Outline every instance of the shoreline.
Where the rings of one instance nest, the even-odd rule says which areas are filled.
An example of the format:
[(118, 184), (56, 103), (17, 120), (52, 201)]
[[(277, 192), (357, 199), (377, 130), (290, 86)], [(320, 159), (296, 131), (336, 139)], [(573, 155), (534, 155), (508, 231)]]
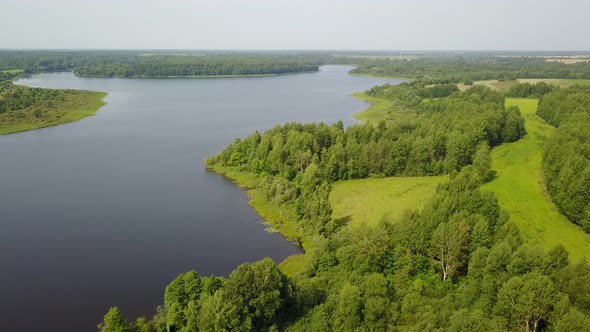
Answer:
[[(83, 100), (72, 105), (68, 105), (64, 106), (65, 111), (60, 117), (51, 121), (34, 123), (36, 122), (22, 123), (9, 125), (5, 127), (0, 127), (0, 135), (8, 135), (28, 131), (56, 126), (79, 121), (87, 117), (95, 115), (106, 103), (104, 99), (108, 96), (107, 92), (84, 90), (71, 90), (81, 95), (85, 95)], [(69, 90), (67, 89), (56, 89), (59, 90)]]
[(294, 212), (287, 208), (277, 206), (267, 201), (256, 187), (260, 178), (258, 174), (236, 171), (217, 166), (211, 167), (205, 163), (206, 171), (222, 176), (231, 181), (238, 187), (246, 190), (246, 195), (249, 199), (248, 203), (259, 216), (262, 220), (262, 224), (266, 226), (266, 231), (279, 234), (287, 241), (292, 243), (301, 250), (301, 253), (290, 255), (280, 262), (277, 262), (279, 269), (288, 276), (293, 276), (302, 271), (308, 254), (312, 249), (313, 238), (309, 238), (302, 232), (298, 228), (298, 220), (291, 214)]
[(246, 78), (267, 77), (271, 77), (289, 75), (307, 73), (315, 73), (320, 71), (320, 69), (316, 70), (308, 71), (289, 72), (283, 73), (261, 74), (230, 75), (198, 75), (176, 76), (131, 76), (127, 77), (121, 76), (82, 76), (76, 75), (75, 71), (69, 71), (77, 77), (84, 78), (109, 78), (132, 79), (179, 79), (183, 78), (190, 79), (200, 79), (223, 78)]
[(391, 102), (386, 99), (379, 97), (368, 96), (365, 92), (358, 92), (351, 95), (354, 98), (358, 100), (363, 101), (368, 104), (368, 107), (361, 111), (352, 114), (352, 117), (356, 120), (360, 122), (366, 122), (377, 123), (382, 120), (386, 120), (383, 118), (383, 114), (388, 114), (388, 109), (392, 107)]
[[(260, 178), (258, 174), (237, 171), (218, 166), (208, 166), (205, 160), (204, 164), (207, 172), (211, 172), (224, 177), (233, 182), (236, 186), (246, 189), (246, 194), (249, 199), (248, 203), (260, 217), (268, 232), (277, 232), (286, 240), (295, 244), (302, 252), (298, 254), (290, 255), (277, 264), (280, 270), (287, 276), (293, 276), (304, 270), (307, 258), (307, 254), (313, 250), (313, 244), (314, 240), (313, 236), (306, 235), (297, 227), (298, 220), (291, 215), (291, 211), (268, 202), (261, 194), (256, 187)], [(386, 101), (376, 97), (371, 97), (362, 92), (357, 92), (350, 96), (366, 102), (370, 105), (364, 110), (351, 115), (358, 121), (370, 122), (370, 120), (364, 118), (361, 114), (374, 109), (379, 112), (382, 110), (378, 104)]]

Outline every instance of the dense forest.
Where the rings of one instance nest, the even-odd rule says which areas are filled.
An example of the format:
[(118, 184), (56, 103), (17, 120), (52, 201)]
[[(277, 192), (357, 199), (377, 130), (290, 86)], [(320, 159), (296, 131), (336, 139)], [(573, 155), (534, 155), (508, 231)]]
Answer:
[(0, 51), (0, 71), (20, 69), (26, 74), (41, 72), (66, 71), (73, 71), (77, 76), (92, 77), (172, 77), (205, 76), (266, 75), (311, 71), (317, 71), (319, 65), (330, 63), (348, 63), (359, 60), (346, 57), (336, 57), (322, 53), (257, 52), (259, 53), (235, 52), (216, 53), (212, 52), (170, 52), (154, 51), (153, 53), (136, 51)]
[(93, 65), (79, 67), (73, 70), (77, 76), (88, 77), (174, 77), (197, 76), (235, 76), (280, 74), (311, 71), (317, 71), (319, 68), (317, 63), (309, 62), (305, 59), (300, 59), (282, 57), (244, 56), (169, 56), (148, 56), (136, 57), (124, 63), (115, 63), (103, 65)]
[(543, 158), (543, 169), (548, 189), (553, 199), (562, 212), (572, 221), (583, 227), (586, 232), (590, 232), (590, 87), (584, 86), (575, 86), (567, 89), (559, 89), (543, 96), (539, 104), (538, 115), (551, 124), (558, 127), (555, 133), (549, 140), (544, 149)]
[[(584, 331), (590, 323), (590, 265), (585, 261), (570, 264), (567, 251), (561, 245), (547, 250), (538, 245), (525, 243), (517, 229), (492, 193), (481, 191), (479, 186), (495, 176), (490, 169), (490, 146), (517, 140), (524, 135), (523, 120), (517, 109), (504, 109), (504, 96), (480, 85), (459, 93), (453, 85), (433, 87), (416, 84), (376, 87), (367, 92), (413, 107), (415, 114), (413, 118), (343, 128), (342, 124), (287, 124), (237, 140), (218, 155), (207, 160), (208, 166), (220, 172), (253, 176), (269, 203), (292, 213), (283, 223), (295, 224), (306, 249), (305, 262), (299, 271), (285, 275), (269, 259), (241, 265), (227, 278), (200, 276), (194, 271), (180, 275), (166, 288), (164, 303), (150, 321), (140, 318), (130, 324), (116, 307), (109, 310), (99, 328), (103, 331), (133, 330), (138, 331), (416, 331)], [(341, 220), (332, 220), (328, 197), (332, 181), (372, 176), (450, 174), (450, 180), (440, 187), (421, 212), (408, 211), (400, 222), (392, 223), (386, 217), (375, 227), (354, 227)]]
[(504, 80), (513, 80), (519, 78), (552, 78), (575, 79), (590, 79), (590, 63), (565, 64), (560, 62), (547, 62), (544, 58), (532, 57), (472, 57), (456, 56), (454, 57), (434, 58), (430, 57), (411, 59), (377, 59), (370, 61), (364, 61), (350, 72), (361, 74), (370, 74), (406, 78), (418, 80), (424, 83), (456, 83), (463, 82), (471, 85), (472, 81), (497, 79)]

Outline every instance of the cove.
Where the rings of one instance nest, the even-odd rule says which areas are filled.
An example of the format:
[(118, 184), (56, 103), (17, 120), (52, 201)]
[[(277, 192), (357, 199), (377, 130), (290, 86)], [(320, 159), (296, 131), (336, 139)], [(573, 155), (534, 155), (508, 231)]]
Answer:
[(0, 309), (3, 314), (3, 331), (92, 331), (110, 306), (117, 305), (130, 317), (153, 314), (153, 308), (161, 303), (165, 286), (180, 273), (195, 269), (202, 275), (226, 275), (241, 263), (254, 261), (267, 256), (278, 262), (300, 250), (277, 234), (268, 233), (261, 219), (249, 205), (245, 191), (223, 177), (205, 170), (203, 159), (220, 151), (236, 138), (286, 122), (334, 122), (341, 119), (346, 124), (353, 124), (352, 114), (365, 108), (367, 103), (351, 98), (351, 94), (384, 83), (400, 83), (396, 80), (346, 75), (350, 66), (324, 66), (320, 72), (270, 77), (198, 79), (137, 79), (79, 78), (70, 73), (43, 74), (20, 80), (17, 84), (39, 87), (94, 90), (107, 92), (106, 104), (96, 115), (73, 123), (0, 137), (0, 152), (3, 157), (0, 167), (0, 224), (2, 228), (0, 235)]

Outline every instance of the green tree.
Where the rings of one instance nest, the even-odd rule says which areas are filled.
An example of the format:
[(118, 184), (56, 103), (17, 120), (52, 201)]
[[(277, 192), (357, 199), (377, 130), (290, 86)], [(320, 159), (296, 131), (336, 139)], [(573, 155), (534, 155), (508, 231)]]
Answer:
[[(539, 330), (543, 322), (546, 322), (550, 316), (552, 310), (552, 306), (556, 299), (556, 295), (552, 281), (538, 272), (532, 272), (521, 276), (516, 276), (507, 281), (500, 290), (498, 294), (498, 302), (494, 310), (516, 324), (527, 332), (535, 332)], [(512, 328), (518, 327), (516, 325)]]
[(98, 325), (99, 332), (122, 332), (129, 331), (130, 329), (129, 323), (126, 321), (118, 307), (111, 307), (105, 316), (103, 322)]
[(454, 222), (442, 223), (437, 227), (432, 236), (431, 251), (435, 260), (439, 262), (440, 269), (442, 273), (442, 278), (444, 282), (448, 277), (452, 277), (456, 271), (463, 263), (464, 256), (468, 243), (469, 228), (467, 224), (461, 221), (462, 222)]

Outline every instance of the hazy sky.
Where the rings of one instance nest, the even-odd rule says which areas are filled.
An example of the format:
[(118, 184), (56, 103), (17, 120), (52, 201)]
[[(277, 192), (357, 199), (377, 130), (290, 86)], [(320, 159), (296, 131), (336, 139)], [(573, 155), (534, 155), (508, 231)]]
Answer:
[(385, 50), (405, 49), (478, 50), (590, 50), (590, 0), (584, 0), (389, 0), (93, 0), (0, 0), (0, 48), (51, 48), (234, 49), (362, 49)]

